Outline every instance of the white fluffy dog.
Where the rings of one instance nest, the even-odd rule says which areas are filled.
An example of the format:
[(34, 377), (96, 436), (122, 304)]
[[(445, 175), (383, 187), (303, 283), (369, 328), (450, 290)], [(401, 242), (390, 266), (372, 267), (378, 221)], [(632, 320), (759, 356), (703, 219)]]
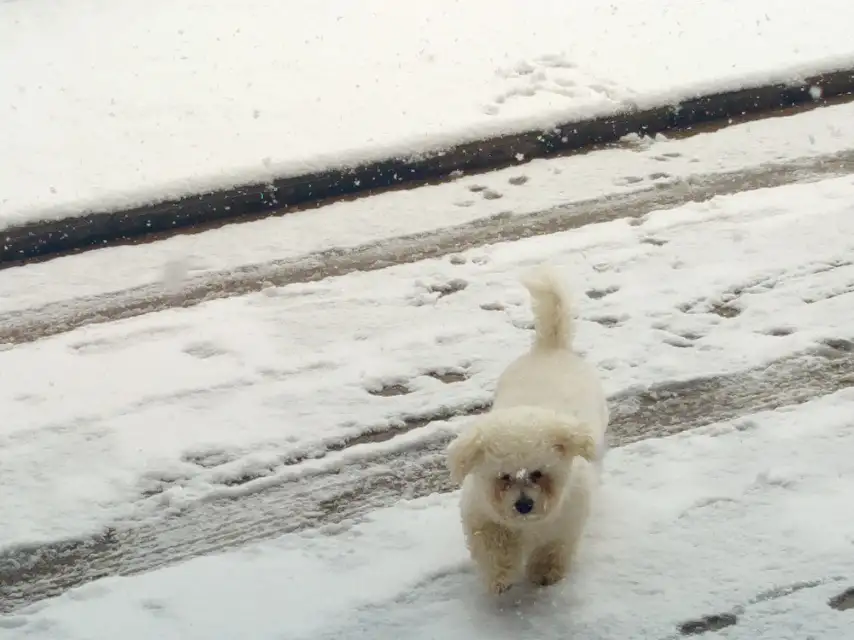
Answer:
[(531, 349), (507, 366), (498, 381), (492, 410), (469, 425), (448, 448), (448, 463), (453, 479), (462, 485), (461, 507), (463, 524), (470, 552), (492, 593), (502, 593), (519, 580), (524, 569), (530, 582), (546, 586), (563, 579), (583, 531), (604, 450), (608, 413), (606, 399), (595, 369), (572, 350), (573, 327), (568, 294), (554, 270), (540, 266), (521, 280), (532, 296), (536, 335)]

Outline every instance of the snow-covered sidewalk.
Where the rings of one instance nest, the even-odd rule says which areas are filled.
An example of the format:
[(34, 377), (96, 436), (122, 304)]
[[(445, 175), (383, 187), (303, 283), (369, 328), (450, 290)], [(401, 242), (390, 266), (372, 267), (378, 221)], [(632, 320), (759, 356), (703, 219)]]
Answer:
[[(546, 260), (562, 267), (575, 284), (581, 321), (579, 344), (602, 369), (609, 391), (747, 369), (818, 345), (827, 338), (850, 338), (854, 239), (854, 179), (849, 177), (751, 192), (548, 236), (474, 249), (457, 256), (263, 291), (256, 294), (99, 325), (0, 351), (0, 544), (6, 546), (81, 534), (123, 521), (137, 521), (217, 496), (239, 495), (273, 483), (334, 469), (344, 460), (399, 446), (399, 439), (333, 451), (349, 438), (399, 428), (405, 418), (466, 410), (487, 400), (500, 366), (528, 344), (529, 301), (515, 278), (523, 267)], [(457, 425), (434, 423), (406, 435), (412, 439)], [(399, 396), (372, 395), (393, 384), (401, 388)], [(455, 383), (440, 380), (449, 371), (457, 374)], [(261, 478), (231, 487), (247, 475)]]
[(854, 14), (849, 0), (814, 0), (806, 4), (771, 0), (713, 0), (689, 4), (679, 0), (617, 0), (606, 3), (519, 3), (514, 0), (440, 0), (428, 3), (392, 3), (382, 0), (308, 2), (260, 0), (176, 2), (169, 0), (33, 0), (0, 3), (0, 227), (112, 206), (140, 204), (171, 196), (384, 157), (439, 149), (455, 142), (651, 105), (670, 104), (705, 91), (737, 88), (854, 64), (849, 26)]
[(850, 635), (854, 612), (834, 610), (827, 602), (854, 584), (854, 519), (850, 518), (854, 479), (854, 394), (850, 389), (789, 410), (764, 413), (663, 439), (643, 442), (609, 452), (604, 485), (572, 579), (545, 591), (518, 587), (496, 601), (484, 596), (466, 560), (454, 495), (433, 496), (379, 511), (360, 523), (280, 539), (232, 553), (193, 560), (182, 565), (127, 579), (107, 578), (0, 620), (0, 637), (57, 640), (231, 640), (244, 637), (263, 640), (495, 639), (529, 637), (548, 640), (572, 637), (605, 640), (679, 638), (679, 626), (715, 614), (736, 625), (704, 637), (737, 640), (839, 640)]

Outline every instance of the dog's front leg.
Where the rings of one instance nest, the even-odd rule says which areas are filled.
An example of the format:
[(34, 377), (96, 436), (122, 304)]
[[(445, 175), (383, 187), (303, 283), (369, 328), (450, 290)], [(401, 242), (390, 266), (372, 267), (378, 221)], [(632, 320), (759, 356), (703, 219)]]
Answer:
[(519, 535), (513, 531), (496, 523), (488, 522), (469, 530), (468, 535), (470, 553), (486, 579), (489, 590), (496, 595), (502, 593), (510, 588), (517, 577), (521, 566), (522, 554), (522, 547)]
[(530, 581), (541, 586), (547, 586), (557, 583), (566, 576), (570, 553), (563, 541), (554, 541), (537, 548), (532, 553), (527, 564), (527, 574)]

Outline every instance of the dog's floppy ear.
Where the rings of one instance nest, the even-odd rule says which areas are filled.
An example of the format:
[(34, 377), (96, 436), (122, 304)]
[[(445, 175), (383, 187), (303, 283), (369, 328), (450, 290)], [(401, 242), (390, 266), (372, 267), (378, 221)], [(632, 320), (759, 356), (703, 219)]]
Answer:
[(597, 449), (595, 440), (590, 434), (564, 428), (556, 430), (554, 437), (554, 446), (560, 455), (566, 458), (570, 458), (579, 456), (591, 462), (595, 462), (597, 455)]
[(460, 484), (476, 465), (483, 454), (482, 441), (480, 430), (476, 425), (471, 425), (461, 433), (449, 445), (447, 451), (447, 462), (451, 477), (455, 483)]

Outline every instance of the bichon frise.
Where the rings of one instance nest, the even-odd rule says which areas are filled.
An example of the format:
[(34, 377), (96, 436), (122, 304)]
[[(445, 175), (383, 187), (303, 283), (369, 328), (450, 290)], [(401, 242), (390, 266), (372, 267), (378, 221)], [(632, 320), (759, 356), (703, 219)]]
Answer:
[(568, 295), (558, 275), (548, 267), (536, 268), (521, 280), (531, 294), (535, 319), (535, 336), (531, 350), (513, 361), (498, 378), (492, 410), (469, 425), (448, 447), (448, 464), (454, 481), (462, 484), (461, 508), (463, 524), (470, 553), (493, 593), (503, 593), (516, 582), (525, 568), (528, 579), (539, 585), (551, 585), (564, 578), (584, 528), (605, 445), (608, 411), (605, 395), (595, 369), (572, 350), (573, 326)]

